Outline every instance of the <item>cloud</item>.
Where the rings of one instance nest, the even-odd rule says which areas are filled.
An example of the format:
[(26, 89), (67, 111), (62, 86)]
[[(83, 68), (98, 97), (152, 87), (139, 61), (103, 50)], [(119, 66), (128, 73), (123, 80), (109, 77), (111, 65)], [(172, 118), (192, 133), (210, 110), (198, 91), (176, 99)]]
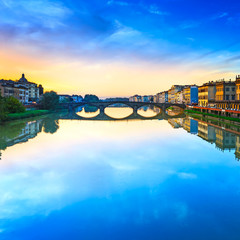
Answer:
[[(0, 0), (0, 9), (3, 10), (1, 14), (0, 33), (0, 42), (12, 49), (18, 54), (25, 54), (34, 58), (40, 54), (40, 53), (49, 59), (53, 59), (57, 61), (69, 59), (75, 61), (80, 58), (83, 61), (94, 61), (94, 64), (100, 61), (108, 61), (117, 60), (122, 62), (127, 61), (143, 61), (156, 64), (165, 65), (166, 63), (177, 64), (180, 62), (186, 65), (197, 64), (204, 62), (201, 58), (210, 59), (214, 62), (217, 62), (213, 58), (216, 52), (217, 46), (207, 48), (201, 43), (201, 50), (196, 49), (200, 46), (198, 37), (194, 33), (194, 29), (207, 23), (209, 23), (210, 19), (191, 21), (183, 21), (180, 27), (168, 27), (166, 21), (159, 21), (159, 16), (168, 16), (169, 12), (155, 4), (144, 4), (137, 2), (110, 0), (104, 5), (94, 1), (90, 4), (81, 0), (76, 2), (71, 0), (64, 2), (53, 0), (39, 0), (33, 1), (21, 0), (17, 1), (11, 0)], [(221, 18), (228, 17), (226, 11), (215, 15), (215, 18)], [(141, 20), (144, 15), (146, 24), (135, 20), (137, 16)], [(186, 35), (182, 29), (191, 30), (191, 34)], [(126, 8), (119, 8), (119, 6), (130, 7), (126, 14)], [(171, 13), (171, 18), (175, 16)], [(232, 54), (233, 59), (236, 54)], [(197, 47), (193, 49), (192, 46)]]
[(188, 217), (189, 213), (189, 209), (187, 205), (185, 204), (187, 203), (183, 203), (179, 202), (180, 203), (175, 203), (174, 207), (177, 220), (182, 221), (186, 219)]
[(72, 11), (59, 2), (46, 0), (46, 1), (41, 0), (33, 1), (20, 0), (16, 2), (12, 0), (2, 0), (0, 3), (0, 7), (6, 7), (2, 14), (2, 23), (10, 24), (17, 27), (21, 26), (25, 26), (29, 27), (34, 25), (43, 26), (47, 28), (54, 28), (58, 26), (63, 26), (63, 20), (67, 17), (72, 14)]
[(237, 26), (237, 28), (240, 24), (240, 14), (239, 14), (235, 16), (231, 16), (227, 18), (227, 24), (230, 26)]
[(195, 40), (194, 38), (189, 37), (186, 39), (192, 42), (196, 41)]
[(0, 0), (0, 4), (4, 5), (6, 7), (10, 7), (10, 4), (8, 3), (12, 3), (8, 0)]
[(190, 173), (180, 172), (179, 174), (178, 172), (178, 177), (184, 179), (196, 179), (197, 177), (197, 175), (192, 173)]
[(222, 12), (224, 13), (220, 13), (215, 15), (210, 19), (215, 20), (220, 19), (226, 17), (230, 15), (226, 12)]
[(198, 27), (201, 23), (202, 22), (196, 21), (185, 21), (187, 22), (183, 22), (180, 26), (181, 29), (189, 29)]
[(212, 21), (224, 18), (229, 16), (230, 15), (226, 12), (222, 12), (224, 13), (220, 13), (213, 15), (215, 16), (205, 18), (197, 21), (196, 20), (192, 20), (191, 22), (191, 20), (183, 22), (180, 26), (181, 29), (190, 29), (199, 27), (201, 25), (208, 24)]
[(164, 16), (169, 15), (169, 12), (161, 11), (158, 7), (157, 5), (151, 5), (137, 4), (121, 1), (109, 0), (107, 3), (107, 5), (112, 5), (127, 6), (131, 6), (137, 9), (140, 9), (146, 11), (151, 14), (159, 15)]
[(240, 61), (240, 55), (237, 55), (226, 59), (225, 62), (225, 63), (230, 64), (234, 63), (232, 62)]
[(111, 0), (110, 0), (106, 3), (109, 5), (115, 5), (124, 6), (128, 6), (131, 5), (127, 2), (119, 1)]
[(71, 10), (65, 7), (59, 2), (51, 1), (47, 0), (45, 1), (41, 0), (33, 1), (20, 0), (16, 2), (17, 1), (9, 0), (2, 0), (1, 2), (8, 8), (16, 11), (17, 10), (23, 14), (29, 13), (29, 14), (33, 15), (38, 14), (51, 17), (63, 17), (71, 13)]
[(165, 15), (169, 15), (169, 13), (168, 12), (160, 11), (158, 7), (155, 5), (151, 5), (148, 9), (148, 11), (149, 13), (163, 16)]

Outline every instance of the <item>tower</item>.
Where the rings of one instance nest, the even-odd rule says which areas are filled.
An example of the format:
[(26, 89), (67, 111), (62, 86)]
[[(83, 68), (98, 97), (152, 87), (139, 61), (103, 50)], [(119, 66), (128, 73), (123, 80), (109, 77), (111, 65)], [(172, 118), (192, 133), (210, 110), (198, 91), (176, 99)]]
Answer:
[(26, 83), (29, 81), (25, 78), (25, 74), (23, 72), (21, 79), (20, 77), (19, 82)]

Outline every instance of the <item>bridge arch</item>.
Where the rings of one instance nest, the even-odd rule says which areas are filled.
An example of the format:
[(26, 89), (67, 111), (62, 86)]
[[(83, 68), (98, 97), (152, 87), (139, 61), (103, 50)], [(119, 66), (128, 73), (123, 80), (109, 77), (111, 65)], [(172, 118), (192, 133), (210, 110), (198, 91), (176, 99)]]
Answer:
[(148, 105), (157, 107), (162, 110), (161, 111), (165, 113), (167, 108), (176, 106), (177, 107), (182, 109), (182, 113), (186, 107), (184, 104), (170, 103), (159, 103), (141, 102), (137, 102), (119, 101), (111, 101), (107, 102), (102, 101), (98, 102), (90, 102), (72, 103), (68, 104), (68, 107), (69, 111), (76, 111), (74, 110), (78, 107), (89, 105), (87, 106), (93, 106), (99, 109), (100, 110), (100, 114), (104, 114), (105, 108), (115, 104), (123, 104), (133, 109), (133, 113), (136, 114), (137, 114), (137, 110), (142, 107)]
[(133, 107), (128, 105), (129, 104), (123, 103), (114, 103), (112, 104), (108, 104), (105, 106), (104, 113), (105, 114), (110, 117), (116, 119), (124, 119), (128, 117), (134, 113), (134, 111)]
[[(75, 112), (78, 116), (90, 119), (95, 117), (99, 115), (100, 113), (100, 111), (99, 106), (98, 106), (94, 104), (85, 103), (81, 104), (75, 105), (73, 107), (73, 112)], [(81, 110), (79, 109), (77, 108), (81, 108)]]
[(160, 115), (164, 112), (163, 111), (162, 107), (159, 106), (155, 104), (151, 104), (145, 103), (144, 105), (140, 106), (138, 106), (136, 113), (141, 116), (145, 118), (149, 118), (154, 117), (158, 115)]
[[(183, 104), (171, 103), (167, 104), (166, 105), (165, 111), (166, 115), (170, 116), (174, 116), (176, 117), (182, 115), (184, 113), (184, 109), (187, 107)], [(168, 108), (172, 108), (171, 107), (175, 108), (173, 112), (174, 113), (171, 113), (171, 109)]]

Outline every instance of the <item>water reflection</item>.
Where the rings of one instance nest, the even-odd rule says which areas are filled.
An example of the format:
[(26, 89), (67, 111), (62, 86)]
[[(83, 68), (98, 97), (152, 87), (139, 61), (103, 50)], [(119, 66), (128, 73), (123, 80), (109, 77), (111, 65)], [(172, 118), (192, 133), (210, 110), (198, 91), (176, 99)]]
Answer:
[(169, 119), (168, 121), (173, 128), (182, 128), (189, 133), (194, 134), (198, 136), (204, 140), (212, 144), (215, 144), (216, 148), (222, 151), (229, 150), (235, 150), (235, 155), (236, 159), (240, 159), (239, 145), (240, 131), (240, 126), (236, 126), (227, 124), (222, 121), (218, 122), (219, 121), (208, 120), (194, 119), (190, 117), (187, 117), (183, 119)]
[[(169, 119), (168, 122), (174, 129), (184, 128), (188, 133), (196, 135), (206, 141), (212, 144), (215, 144), (216, 148), (222, 151), (229, 150), (235, 150), (235, 156), (239, 161), (240, 155), (240, 144), (239, 146), (240, 138), (240, 126), (225, 123), (222, 121), (217, 121), (202, 119), (194, 119), (190, 117), (180, 118)], [(30, 121), (24, 120), (12, 122), (8, 124), (0, 125), (0, 150), (4, 150), (8, 147), (14, 146), (16, 144), (26, 142), (30, 139), (37, 137), (38, 133), (42, 132), (54, 134), (59, 128), (59, 115), (53, 115), (44, 117)], [(129, 114), (129, 108), (122, 107), (119, 114), (119, 108), (110, 107), (108, 110), (110, 115), (116, 119), (120, 119)], [(158, 114), (160, 110), (156, 108), (149, 109), (148, 107), (140, 109), (146, 112), (145, 116), (151, 116), (152, 112)], [(94, 108), (86, 108), (88, 113), (97, 110)], [(84, 107), (80, 110), (83, 111)]]
[(49, 116), (31, 120), (32, 121), (26, 120), (13, 121), (13, 122), (0, 125), (0, 150), (4, 150), (9, 147), (13, 146), (20, 143), (26, 142), (30, 139), (37, 137), (38, 133), (42, 132), (43, 131), (46, 133), (50, 133), (52, 134), (56, 132), (59, 128), (58, 116), (56, 115), (49, 115)]
[(181, 108), (177, 106), (174, 106), (170, 107), (166, 109), (166, 113), (170, 116), (177, 116), (183, 113), (184, 110)]
[(239, 187), (240, 175), (239, 162), (234, 161), (234, 156), (239, 156), (239, 127), (202, 119), (185, 118), (171, 119), (167, 121), (152, 120), (124, 121), (81, 121), (59, 120), (57, 115), (24, 121), (13, 122), (1, 127), (1, 143), (3, 155), (0, 167), (0, 238), (9, 240), (54, 239), (136, 239), (140, 240), (151, 239), (174, 239), (198, 240), (207, 239), (233, 240), (238, 239), (240, 233), (239, 226), (240, 202)]
[(161, 109), (157, 107), (150, 105), (145, 105), (147, 106), (140, 107), (137, 112), (140, 116), (147, 117), (151, 118), (152, 117), (156, 116), (161, 113)]
[[(111, 105), (109, 107), (105, 108), (105, 114), (110, 117), (116, 119), (121, 119), (125, 118), (129, 116), (133, 113), (133, 109), (123, 104), (116, 104), (115, 106)], [(119, 108), (120, 106), (121, 110), (119, 112)]]
[(80, 117), (91, 118), (98, 116), (100, 112), (100, 111), (97, 107), (89, 105), (85, 105), (85, 106), (78, 107), (76, 110), (77, 115), (82, 116)]

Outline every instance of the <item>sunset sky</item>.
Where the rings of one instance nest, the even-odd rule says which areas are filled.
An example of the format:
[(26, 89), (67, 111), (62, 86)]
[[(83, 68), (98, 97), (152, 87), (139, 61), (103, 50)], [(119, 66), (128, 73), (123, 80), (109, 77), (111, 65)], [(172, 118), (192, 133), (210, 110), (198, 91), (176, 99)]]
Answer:
[(104, 0), (0, 0), (0, 79), (19, 79), (24, 72), (28, 80), (43, 84), (46, 90), (54, 90), (62, 94), (81, 94), (92, 93), (101, 97), (116, 96), (129, 96), (135, 94), (153, 94), (169, 88), (174, 84), (200, 84), (210, 80), (217, 80), (221, 78), (234, 79), (235, 75), (240, 73), (240, 0), (193, 0), (144, 0), (140, 1)]

